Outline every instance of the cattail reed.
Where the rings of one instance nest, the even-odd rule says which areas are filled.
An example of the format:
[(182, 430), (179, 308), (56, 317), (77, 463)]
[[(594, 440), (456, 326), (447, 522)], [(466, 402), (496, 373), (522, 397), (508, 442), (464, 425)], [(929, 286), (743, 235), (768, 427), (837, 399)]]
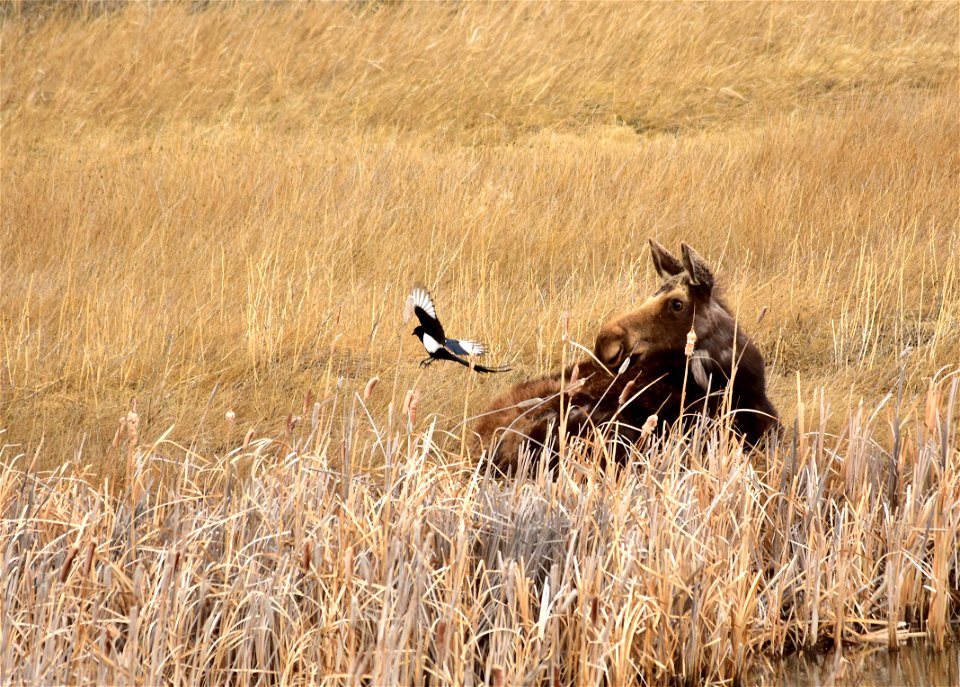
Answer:
[(61, 567), (59, 580), (62, 584), (67, 579), (74, 560), (79, 550), (79, 546), (72, 546), (70, 549)]
[(375, 376), (370, 378), (365, 386), (363, 394), (363, 398), (364, 404), (368, 402), (375, 388), (380, 380), (379, 376)]
[(310, 571), (313, 549), (313, 544), (312, 540), (306, 540), (303, 544), (301, 563), (301, 569), (304, 574), (306, 574)]
[(656, 431), (658, 420), (658, 416), (655, 414), (649, 416), (644, 423), (641, 430), (641, 439), (647, 439)]
[(405, 396), (402, 408), (403, 415), (407, 416), (411, 427), (415, 425), (416, 421), (416, 417), (419, 400), (419, 390), (415, 387), (408, 390)]
[(765, 304), (761, 309), (757, 317), (756, 321), (756, 325), (760, 324), (766, 316), (769, 311), (769, 307)]
[[(814, 662), (822, 683), (859, 672), (854, 652), (915, 641), (936, 648), (957, 641), (960, 456), (956, 451), (960, 304), (956, 189), (959, 112), (956, 3), (554, 3), (402, 3), (223, 3), (15, 2), (1, 8), (3, 227), (0, 234), (0, 684), (280, 685), (603, 685), (750, 684), (745, 672), (782, 654), (841, 645), (845, 663)], [(439, 363), (420, 369), (403, 299), (416, 279), (440, 291), (452, 333), (476, 333), (518, 363), (515, 373), (493, 378)], [(534, 383), (525, 396), (511, 396), (498, 438), (537, 434), (504, 478), (461, 422), (524, 377)], [(785, 428), (759, 449), (736, 440), (754, 352), (765, 360), (765, 389)], [(688, 254), (650, 264), (642, 233), (668, 246), (694, 245), (718, 267), (716, 303), (729, 306), (732, 325), (719, 336), (701, 298), (712, 282)], [(664, 315), (613, 331), (606, 357), (590, 346), (608, 321), (659, 292)], [(669, 393), (651, 386), (669, 340)], [(563, 456), (540, 441), (567, 422)], [(916, 680), (956, 684), (956, 652), (949, 672)], [(756, 319), (752, 350), (739, 334)], [(709, 394), (729, 379), (728, 398)], [(698, 340), (685, 340), (696, 313)], [(695, 280), (679, 289), (678, 268)]]
[[(890, 509), (882, 476), (844, 480), (830, 476), (828, 465), (861, 462), (885, 469), (882, 413), (853, 413), (838, 437), (820, 422), (797, 450), (773, 450), (759, 463), (735, 445), (707, 437), (694, 457), (686, 435), (670, 432), (651, 444), (659, 419), (647, 416), (627, 466), (612, 482), (579, 461), (616, 443), (617, 436), (600, 434), (570, 444), (571, 466), (558, 481), (545, 470), (514, 480), (482, 479), (460, 456), (428, 436), (396, 452), (387, 490), (377, 465), (348, 474), (327, 468), (330, 455), (305, 451), (293, 461), (261, 462), (240, 473), (231, 457), (199, 462), (192, 477), (152, 496), (153, 517), (138, 523), (136, 548), (124, 547), (130, 503), (58, 472), (34, 475), (45, 496), (30, 503), (22, 471), (1, 452), (0, 495), (6, 512), (22, 514), (0, 521), (0, 536), (22, 548), (3, 560), (8, 582), (2, 624), (17, 619), (19, 653), (4, 673), (16, 681), (49, 652), (69, 656), (74, 628), (111, 661), (81, 645), (74, 660), (46, 662), (50, 682), (117, 682), (134, 673), (172, 680), (178, 673), (211, 683), (227, 681), (238, 667), (266, 680), (281, 663), (306, 680), (309, 664), (360, 680), (415, 681), (427, 671), (452, 682), (513, 682), (514, 676), (548, 674), (564, 684), (595, 682), (601, 674), (615, 684), (670, 684), (684, 676), (704, 682), (734, 682), (759, 659), (820, 642), (900, 645), (910, 634), (944, 646), (960, 614), (952, 589), (954, 549), (960, 532), (960, 454), (952, 452), (937, 484), (928, 477), (940, 459), (939, 432), (952, 421), (943, 398), (952, 388), (950, 379), (905, 405), (903, 460), (917, 469), (903, 471), (899, 509)], [(84, 531), (65, 553), (55, 522), (85, 522)], [(357, 457), (379, 446), (374, 438), (350, 449)], [(378, 415), (362, 419), (379, 438)], [(312, 475), (310, 496), (304, 499), (302, 474)], [(259, 454), (284, 439), (257, 442)], [(230, 642), (231, 652), (219, 652), (216, 636)], [(707, 621), (727, 614), (726, 630)], [(627, 644), (618, 629), (633, 627)], [(81, 574), (70, 583), (79, 555)]]
[(684, 349), (684, 353), (687, 358), (693, 357), (695, 347), (697, 340), (697, 336), (694, 328), (692, 326), (686, 336), (686, 343)]
[(618, 401), (618, 405), (622, 406), (626, 404), (630, 399), (634, 392), (636, 385), (634, 380), (630, 380), (624, 387), (619, 396)]
[(84, 579), (88, 579), (94, 563), (96, 552), (97, 543), (95, 539), (92, 539), (87, 543), (83, 566), (82, 573)]

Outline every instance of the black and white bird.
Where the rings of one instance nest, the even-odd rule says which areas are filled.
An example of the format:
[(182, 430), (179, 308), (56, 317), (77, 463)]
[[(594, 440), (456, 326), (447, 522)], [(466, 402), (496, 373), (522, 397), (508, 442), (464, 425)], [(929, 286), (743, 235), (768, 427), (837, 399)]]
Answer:
[[(470, 368), (470, 363), (459, 356), (481, 356), (488, 352), (484, 344), (471, 340), (447, 338), (443, 328), (436, 314), (435, 306), (429, 293), (424, 287), (416, 285), (408, 300), (408, 308), (412, 306), (413, 312), (421, 324), (414, 329), (413, 334), (418, 337), (429, 355), (419, 365), (424, 366), (430, 365), (434, 360), (450, 360)], [(474, 364), (473, 369), (479, 372), (489, 373), (509, 371), (510, 367), (501, 367), (493, 368)]]

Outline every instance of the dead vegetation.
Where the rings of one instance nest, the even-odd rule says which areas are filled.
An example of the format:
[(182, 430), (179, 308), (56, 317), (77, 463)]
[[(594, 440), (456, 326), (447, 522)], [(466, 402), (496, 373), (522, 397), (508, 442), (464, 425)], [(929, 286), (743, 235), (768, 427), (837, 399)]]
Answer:
[[(0, 10), (0, 416), (3, 584), (0, 682), (416, 682), (430, 676), (461, 683), (723, 680), (738, 675), (755, 656), (826, 642), (894, 643), (910, 634), (947, 642), (957, 619), (957, 362), (960, 358), (958, 15), (950, 3), (816, 4), (289, 4), (9, 2)], [(656, 282), (643, 245), (648, 235), (669, 246), (688, 241), (715, 267), (728, 299), (768, 362), (768, 392), (792, 432), (777, 452), (751, 457), (709, 430), (644, 448), (624, 473), (607, 473), (574, 441), (557, 479), (535, 474), (507, 483), (488, 480), (462, 448), (468, 418), (509, 385), (559, 367), (573, 352), (562, 343), (566, 312), (573, 341), (592, 342), (601, 323), (647, 295)], [(516, 368), (496, 380), (416, 367), (418, 342), (399, 323), (404, 297), (418, 279), (450, 303), (449, 325), (492, 344), (491, 356)]]
[[(728, 681), (742, 676), (758, 655), (778, 655), (802, 646), (893, 645), (917, 636), (943, 648), (960, 616), (956, 558), (960, 541), (960, 461), (954, 420), (960, 378), (955, 372), (931, 383), (925, 396), (914, 400), (888, 398), (882, 407), (861, 409), (846, 421), (841, 436), (830, 435), (821, 397), (801, 406), (796, 439), (760, 457), (747, 455), (727, 432), (701, 424), (684, 436), (658, 440), (633, 454), (629, 469), (598, 469), (588, 442), (572, 441), (553, 475), (540, 469), (503, 483), (450, 451), (435, 422), (414, 430), (411, 414), (375, 420), (358, 394), (320, 401), (312, 418), (281, 441), (255, 440), (215, 461), (206, 461), (165, 441), (146, 447), (130, 445), (131, 472), (123, 493), (89, 484), (81, 468), (69, 463), (54, 474), (39, 474), (5, 451), (0, 494), (2, 511), (3, 647), (0, 662), (4, 683), (247, 684), (651, 684)], [(339, 446), (324, 431), (327, 400), (346, 406), (351, 432)], [(883, 449), (892, 427), (896, 437), (893, 452)]]

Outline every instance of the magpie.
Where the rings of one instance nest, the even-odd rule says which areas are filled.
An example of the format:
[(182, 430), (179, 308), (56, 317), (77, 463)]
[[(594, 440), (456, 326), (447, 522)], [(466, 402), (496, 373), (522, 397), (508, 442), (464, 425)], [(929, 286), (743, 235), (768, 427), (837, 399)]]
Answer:
[[(459, 356), (480, 356), (488, 352), (484, 344), (475, 341), (447, 338), (437, 315), (433, 301), (429, 293), (424, 287), (416, 285), (408, 300), (408, 307), (412, 304), (413, 310), (420, 323), (413, 331), (429, 354), (427, 358), (420, 362), (420, 366), (428, 366), (435, 360), (450, 360), (470, 368), (470, 363)], [(473, 369), (479, 372), (490, 373), (509, 371), (511, 368), (505, 366), (494, 368), (474, 364)]]

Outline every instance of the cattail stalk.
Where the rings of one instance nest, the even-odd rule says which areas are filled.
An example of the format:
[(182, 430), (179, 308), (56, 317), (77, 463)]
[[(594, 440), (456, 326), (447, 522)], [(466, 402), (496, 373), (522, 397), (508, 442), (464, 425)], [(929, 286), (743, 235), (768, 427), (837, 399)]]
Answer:
[(691, 360), (694, 354), (697, 337), (695, 330), (695, 316), (695, 312), (691, 323), (691, 327), (687, 335), (684, 351), (685, 359), (683, 384), (681, 390), (680, 413), (682, 418), (686, 408), (685, 401), (689, 371)]

